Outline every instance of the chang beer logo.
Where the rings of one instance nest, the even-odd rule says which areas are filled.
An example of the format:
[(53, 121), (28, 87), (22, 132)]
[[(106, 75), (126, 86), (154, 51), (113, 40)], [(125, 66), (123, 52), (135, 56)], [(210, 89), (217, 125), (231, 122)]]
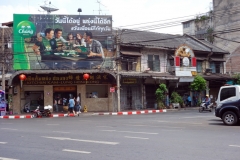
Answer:
[(17, 31), (21, 37), (25, 38), (29, 38), (34, 35), (36, 31), (36, 27), (35, 26), (32, 22), (28, 21), (24, 21), (20, 22), (17, 26)]

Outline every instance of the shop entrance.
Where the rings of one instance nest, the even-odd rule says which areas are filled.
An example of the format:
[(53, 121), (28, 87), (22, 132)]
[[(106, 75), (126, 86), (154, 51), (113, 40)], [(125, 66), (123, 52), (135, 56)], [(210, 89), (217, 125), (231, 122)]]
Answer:
[(64, 111), (63, 108), (63, 106), (67, 106), (69, 101), (70, 96), (72, 96), (76, 98), (77, 98), (77, 86), (54, 86), (53, 89), (53, 104), (56, 103), (57, 103), (58, 108), (57, 109), (54, 105), (53, 107), (53, 111), (57, 111), (61, 112)]

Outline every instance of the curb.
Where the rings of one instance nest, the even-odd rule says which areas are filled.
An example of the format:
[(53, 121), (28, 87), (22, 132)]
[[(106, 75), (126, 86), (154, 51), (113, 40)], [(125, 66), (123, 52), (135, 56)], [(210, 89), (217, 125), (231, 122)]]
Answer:
[[(167, 110), (165, 109), (161, 110), (152, 110), (136, 111), (119, 112), (113, 112), (97, 113), (92, 113), (89, 115), (136, 115), (143, 114), (158, 113), (167, 112)], [(34, 117), (31, 115), (6, 115), (4, 116), (0, 116), (0, 120), (1, 118), (4, 119), (20, 119), (27, 118), (29, 119)], [(59, 114), (53, 114), (48, 118), (52, 118), (67, 117), (75, 117), (74, 114), (68, 114), (70, 115), (61, 113)], [(82, 112), (80, 115), (83, 114)], [(41, 117), (40, 117), (38, 118), (43, 118)]]
[(18, 119), (29, 118), (27, 119), (33, 118), (32, 115), (14, 115), (12, 116), (7, 115), (3, 116), (0, 116), (0, 120), (1, 118), (4, 119)]
[(167, 112), (167, 110), (165, 109), (163, 110), (151, 110), (137, 111), (122, 112), (113, 112), (99, 113), (93, 113), (93, 115), (132, 115), (145, 114), (154, 113), (158, 113)]

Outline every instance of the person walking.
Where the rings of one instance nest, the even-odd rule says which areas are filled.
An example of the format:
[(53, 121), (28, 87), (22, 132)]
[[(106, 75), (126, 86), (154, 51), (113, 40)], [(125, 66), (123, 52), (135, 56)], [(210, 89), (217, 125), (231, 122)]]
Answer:
[(60, 111), (58, 109), (58, 99), (59, 101), (58, 97), (55, 97), (54, 102), (55, 113), (56, 112)]
[(78, 115), (78, 117), (81, 112), (80, 109), (81, 111), (81, 94), (79, 93), (77, 98), (76, 101), (76, 112)]
[(75, 113), (74, 109), (75, 103), (73, 97), (74, 96), (70, 96), (69, 102), (68, 115), (69, 117), (70, 113), (73, 113), (75, 117)]
[(187, 99), (189, 107), (191, 107), (191, 103), (192, 99), (190, 95), (188, 95)]

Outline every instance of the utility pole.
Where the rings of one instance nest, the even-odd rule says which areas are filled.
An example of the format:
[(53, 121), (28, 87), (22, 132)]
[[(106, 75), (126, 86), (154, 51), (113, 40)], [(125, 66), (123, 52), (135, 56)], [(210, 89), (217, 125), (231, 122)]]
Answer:
[(116, 53), (117, 58), (116, 56), (117, 60), (117, 111), (120, 112), (120, 82), (119, 67), (119, 59), (120, 55), (119, 57), (120, 53), (120, 41), (118, 33), (118, 29), (116, 32), (116, 43), (117, 41), (116, 49), (117, 55)]
[(3, 96), (4, 103), (6, 98), (5, 97), (5, 57), (4, 50), (5, 46), (4, 39), (4, 28), (2, 28), (2, 56), (3, 60), (2, 65), (2, 82), (1, 86), (2, 84), (2, 89), (4, 93), (4, 98)]

